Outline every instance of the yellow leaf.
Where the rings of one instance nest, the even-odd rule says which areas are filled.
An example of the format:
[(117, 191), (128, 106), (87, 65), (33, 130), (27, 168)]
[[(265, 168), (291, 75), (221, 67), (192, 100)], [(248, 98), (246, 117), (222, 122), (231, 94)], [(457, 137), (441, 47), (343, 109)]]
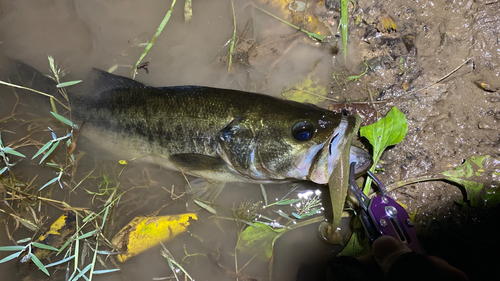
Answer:
[(297, 90), (292, 90), (284, 93), (287, 99), (295, 101), (304, 103), (305, 102), (311, 103), (316, 105), (326, 100), (326, 96), (327, 94), (325, 86), (318, 85), (319, 79), (314, 81), (311, 78), (311, 74), (308, 74), (302, 82), (298, 84), (293, 87)]
[(197, 213), (185, 213), (185, 214), (151, 217), (135, 217), (130, 223), (117, 233), (112, 240), (112, 244), (123, 253), (118, 255), (118, 259), (120, 262), (124, 262), (130, 258), (147, 250), (159, 244), (161, 240), (163, 242), (170, 240), (179, 234), (185, 232), (190, 223), (190, 219), (197, 220)]
[[(35, 242), (53, 247), (58, 248), (64, 244), (70, 236), (74, 234), (76, 230), (76, 216), (74, 212), (69, 211), (59, 217), (51, 226), (49, 230), (38, 238)], [(34, 247), (33, 253), (38, 259), (42, 260), (47, 258), (51, 256), (54, 252), (54, 251)]]

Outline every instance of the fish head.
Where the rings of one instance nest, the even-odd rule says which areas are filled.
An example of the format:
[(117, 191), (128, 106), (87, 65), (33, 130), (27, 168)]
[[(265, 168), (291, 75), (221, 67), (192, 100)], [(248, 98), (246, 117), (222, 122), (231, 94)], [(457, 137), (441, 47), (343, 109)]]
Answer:
[(223, 131), (221, 135), (222, 158), (234, 169), (239, 173), (253, 180), (265, 181), (282, 180), (306, 180), (321, 184), (328, 184), (329, 177), (340, 158), (340, 152), (344, 146), (349, 135), (355, 134), (354, 129), (356, 121), (355, 117), (332, 112), (312, 105), (301, 104), (292, 106), (278, 112), (268, 112), (257, 117), (246, 117), (235, 119)]

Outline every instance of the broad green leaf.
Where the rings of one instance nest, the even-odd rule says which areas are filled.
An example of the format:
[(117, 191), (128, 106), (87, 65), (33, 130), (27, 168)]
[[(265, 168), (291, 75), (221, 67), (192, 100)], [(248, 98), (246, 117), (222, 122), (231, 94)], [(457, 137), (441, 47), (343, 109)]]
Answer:
[(5, 153), (21, 157), (25, 158), (25, 155), (22, 154), (9, 147), (5, 147), (3, 150)]
[(14, 259), (19, 257), (22, 252), (16, 252), (18, 253), (14, 253), (6, 257), (1, 260), (0, 259), (0, 264)]
[(269, 261), (272, 255), (273, 251), (274, 243), (281, 235), (285, 233), (288, 229), (274, 229), (260, 222), (256, 222), (257, 227), (247, 227), (240, 235), (236, 249), (240, 251), (253, 254), (257, 254), (258, 258), (264, 261)]
[(467, 194), (467, 198), (470, 202), (471, 206), (479, 207), (484, 205), (491, 206), (500, 203), (499, 189), (500, 183), (500, 160), (488, 155), (484, 156), (472, 156), (464, 161), (464, 163), (454, 169), (441, 173), (445, 178), (445, 179), (463, 186)]
[(78, 126), (68, 119), (56, 113), (51, 111), (51, 114), (55, 117), (60, 121), (69, 126), (75, 129), (78, 129)]
[(78, 84), (79, 83), (83, 81), (81, 80), (74, 80), (76, 81), (71, 81), (60, 83), (55, 86), (58, 88), (62, 88)]
[(47, 152), (42, 158), (39, 164), (41, 164), (55, 149), (58, 145), (59, 145), (60, 141), (55, 141), (51, 147)]
[(0, 251), (20, 251), (24, 250), (25, 246), (1, 246), (0, 249)]
[(31, 257), (31, 259), (36, 266), (47, 275), (50, 276), (49, 272), (48, 271), (40, 260), (34, 255), (30, 253)]
[(360, 128), (360, 135), (368, 139), (374, 150), (374, 158), (378, 159), (382, 153), (387, 147), (400, 143), (407, 133), (407, 123), (405, 115), (399, 111), (395, 106), (387, 114), (387, 115), (376, 123)]
[[(399, 111), (395, 106), (387, 114), (387, 115), (376, 123), (360, 128), (360, 135), (368, 139), (373, 148), (373, 159), (374, 163), (370, 169), (370, 171), (374, 172), (377, 164), (382, 154), (387, 147), (400, 143), (406, 135), (408, 129), (407, 126), (407, 121), (405, 115)], [(366, 194), (370, 191), (371, 179), (367, 179), (363, 192)]]
[(49, 147), (53, 142), (52, 140), (48, 142), (43, 146), (39, 150), (32, 158), (33, 159), (34, 159), (42, 153), (47, 149), (49, 148)]
[(41, 187), (39, 190), (40, 191), (46, 187), (52, 184), (60, 178), (56, 177), (54, 178)]

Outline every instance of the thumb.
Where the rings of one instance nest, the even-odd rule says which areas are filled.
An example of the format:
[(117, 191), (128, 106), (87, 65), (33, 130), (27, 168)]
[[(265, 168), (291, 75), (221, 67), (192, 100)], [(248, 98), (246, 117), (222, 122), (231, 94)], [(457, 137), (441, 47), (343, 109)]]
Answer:
[(394, 262), (402, 255), (406, 253), (412, 252), (412, 250), (402, 243), (394, 238), (390, 236), (382, 236), (374, 241), (372, 247), (373, 253), (377, 262), (385, 275), (387, 273)]

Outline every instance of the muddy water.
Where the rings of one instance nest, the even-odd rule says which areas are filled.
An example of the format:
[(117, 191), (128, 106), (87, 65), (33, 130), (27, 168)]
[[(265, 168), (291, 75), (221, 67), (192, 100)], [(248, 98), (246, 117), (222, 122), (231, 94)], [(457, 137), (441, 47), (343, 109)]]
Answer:
[[(332, 100), (344, 101), (375, 101), (375, 109), (383, 115), (394, 105), (407, 115), (409, 131), (405, 140), (384, 154), (381, 177), (386, 183), (447, 170), (462, 163), (463, 159), (472, 155), (499, 155), (500, 97), (500, 50), (499, 1), (379, 1), (360, 0), (350, 19), (348, 56), (346, 61), (334, 51), (342, 46), (333, 39), (328, 43), (318, 44), (257, 10), (244, 6), (251, 1), (235, 1), (237, 33), (241, 40), (235, 48), (235, 62), (232, 73), (227, 74), (228, 42), (234, 33), (230, 1), (194, 1), (192, 20), (186, 24), (183, 15), (183, 0), (177, 3), (169, 23), (146, 57), (149, 73), (140, 68), (136, 80), (153, 86), (202, 85), (256, 91), (278, 96), (313, 72), (316, 83), (323, 86)], [(67, 80), (84, 79), (92, 66), (107, 70), (118, 65), (114, 73), (126, 76), (172, 3), (168, 1), (44, 1), (0, 1), (0, 55), (20, 60), (46, 73), (48, 68), (46, 55), (52, 55), (69, 74)], [(457, 186), (436, 182), (407, 186), (391, 194), (415, 213), (421, 236), (429, 253), (442, 256), (474, 277), (487, 276), (499, 262), (491, 252), (500, 251), (498, 236), (498, 216), (468, 209), (459, 204), (461, 193)], [(130, 191), (117, 208), (116, 218), (108, 230), (110, 237), (134, 216), (150, 214), (164, 206), (160, 214), (185, 213), (185, 198), (173, 200), (184, 191), (185, 181), (183, 176), (135, 161), (130, 163), (123, 177), (112, 180), (111, 184)], [(191, 232), (202, 235), (203, 242), (188, 235), (181, 236), (166, 246), (179, 261), (184, 257), (183, 244), (189, 253), (203, 253), (209, 257), (190, 257), (185, 268), (197, 280), (236, 280), (234, 250), (240, 226), (231, 221), (213, 219), (203, 210), (202, 218)], [(273, 275), (275, 280), (293, 280), (300, 265), (312, 272), (335, 254), (335, 248), (317, 239), (316, 224), (286, 233), (276, 244)], [(154, 277), (171, 276), (166, 262), (159, 254), (159, 249), (152, 249), (121, 266), (123, 272), (96, 279), (117, 280), (149, 280)], [(115, 175), (123, 168), (102, 150), (97, 150), (91, 141), (83, 138), (77, 148), (86, 153), (79, 164), (75, 178), (79, 180), (96, 167), (104, 173)], [(261, 201), (262, 195), (259, 186), (236, 185), (226, 188), (216, 203), (231, 208), (246, 200)], [(81, 189), (75, 195), (54, 187), (52, 196), (76, 206), (97, 209), (107, 198), (96, 199)], [(10, 262), (0, 265), (1, 280), (14, 280), (43, 278), (35, 268)], [(14, 175), (26, 183), (39, 174), (34, 184), (40, 186), (53, 176), (50, 170), (32, 170), (36, 166), (21, 162)], [(338, 11), (327, 12), (321, 3), (310, 7), (321, 20), (321, 34), (336, 35)], [(269, 277), (268, 264), (255, 259), (246, 266), (240, 279), (251, 277), (265, 279)], [(2, 139), (7, 143), (27, 134), (26, 126), (17, 128), (22, 122), (18, 120), (2, 124)], [(9, 116), (15, 101), (13, 93), (2, 86), (2, 97), (8, 95), (0, 106), (0, 119)], [(364, 59), (371, 68), (360, 80), (343, 83), (331, 74), (354, 75), (362, 72)], [(280, 198), (290, 190), (290, 185), (266, 187), (269, 198)], [(397, 24), (397, 31), (380, 28), (383, 11)], [(26, 120), (34, 120), (31, 114), (44, 115), (20, 104), (16, 112)], [(45, 205), (39, 209), (49, 217), (46, 227), (62, 212)], [(14, 233), (14, 240), (35, 235), (22, 227)], [(11, 245), (5, 227), (0, 227), (0, 245)], [(85, 187), (95, 191), (102, 177), (87, 182)], [(490, 87), (491, 92), (477, 87), (474, 81), (485, 81)], [(237, 261), (240, 269), (252, 256), (241, 255)], [(19, 150), (27, 155), (33, 155), (37, 149), (29, 146)], [(46, 132), (33, 135), (40, 141), (48, 141)], [(259, 4), (264, 8), (279, 14), (280, 8)], [(64, 281), (64, 272), (60, 271), (53, 278)], [(2, 225), (9, 218), (1, 212)], [(326, 107), (333, 105), (331, 100), (320, 104)], [(42, 119), (40, 127), (46, 127), (49, 121)], [(175, 196), (170, 195), (173, 185)]]

